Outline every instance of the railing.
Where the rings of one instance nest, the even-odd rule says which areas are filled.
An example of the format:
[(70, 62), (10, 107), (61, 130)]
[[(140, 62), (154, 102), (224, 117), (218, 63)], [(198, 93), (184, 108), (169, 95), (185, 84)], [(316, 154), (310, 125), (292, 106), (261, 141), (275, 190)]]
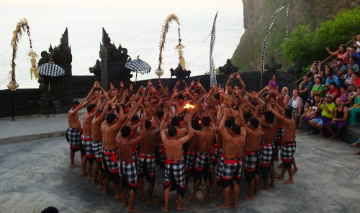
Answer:
[[(305, 74), (295, 81), (295, 84), (299, 84), (303, 78), (302, 77), (306, 75), (309, 75), (311, 72), (311, 70), (309, 71)], [(334, 56), (332, 55), (331, 55), (321, 62), (323, 64), (324, 64), (330, 60), (328, 59), (330, 59)], [(352, 41), (358, 37), (355, 37), (349, 41), (345, 44), (346, 48), (350, 43), (354, 42)], [(315, 69), (317, 68), (316, 66)], [(311, 79), (314, 77), (310, 78)]]

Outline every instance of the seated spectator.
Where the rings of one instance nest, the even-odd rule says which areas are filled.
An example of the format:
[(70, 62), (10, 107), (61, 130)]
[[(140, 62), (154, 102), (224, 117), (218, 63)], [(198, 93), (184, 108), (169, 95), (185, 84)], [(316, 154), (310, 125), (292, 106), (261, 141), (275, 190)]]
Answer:
[(347, 69), (351, 69), (350, 68), (354, 70), (356, 72), (360, 71), (359, 70), (359, 66), (355, 63), (356, 59), (353, 55), (352, 57), (349, 58), (349, 63), (347, 65)]
[(322, 120), (321, 113), (321, 109), (319, 110), (317, 110), (320, 105), (324, 100), (324, 98), (321, 98), (319, 94), (316, 94), (312, 100), (312, 105), (311, 120), (308, 122), (309, 132), (308, 134), (310, 135), (314, 134), (313, 129), (313, 127), (317, 125), (317, 124), (321, 124), (322, 127)]
[(335, 107), (336, 107), (334, 103), (332, 101), (333, 97), (330, 95), (326, 95), (325, 100), (318, 106), (317, 111), (320, 111), (321, 109), (321, 121), (317, 123), (313, 122), (310, 122), (310, 125), (316, 129), (319, 130), (319, 134), (323, 136), (323, 132), (324, 128), (331, 134), (330, 138), (335, 138), (335, 136), (334, 132), (331, 127), (332, 121), (334, 115)]
[(350, 51), (349, 57), (354, 57), (355, 59), (355, 63), (360, 66), (360, 56), (358, 52), (357, 51), (358, 48), (356, 46), (352, 46), (350, 50)]
[(348, 85), (348, 90), (350, 91), (354, 91), (354, 89), (350, 88), (352, 80), (352, 74), (354, 74), (354, 70), (350, 68), (348, 71), (348, 72), (349, 73), (345, 74), (344, 78), (345, 76), (345, 83), (347, 87)]
[(337, 51), (333, 52), (330, 51), (329, 47), (326, 48), (327, 52), (331, 55), (337, 56), (338, 60), (339, 58), (343, 60), (344, 63), (347, 63), (348, 59), (347, 56), (347, 52), (344, 44), (341, 44), (338, 49)]
[(306, 100), (304, 109), (304, 113), (300, 116), (300, 122), (298, 128), (301, 128), (303, 120), (306, 123), (304, 124), (308, 124), (308, 123), (311, 119), (312, 113), (311, 113), (313, 110), (311, 104), (311, 100), (309, 99), (307, 100)]
[[(338, 70), (342, 72), (343, 73), (345, 73), (347, 69), (343, 62), (343, 59), (339, 58), (336, 59), (336, 61), (335, 59), (331, 65), (332, 73), (337, 73)], [(325, 66), (325, 70), (326, 72), (326, 67), (328, 66)]]
[(289, 105), (290, 96), (288, 94), (288, 88), (287, 87), (283, 87), (282, 90), (282, 95), (284, 98), (284, 104), (285, 106)]
[(325, 85), (328, 87), (331, 82), (334, 82), (336, 85), (336, 87), (340, 87), (341, 85), (341, 84), (337, 76), (330, 72), (326, 75), (328, 76), (326, 80)]
[(305, 75), (304, 77), (303, 75), (303, 80), (299, 85), (299, 95), (303, 100), (307, 100), (310, 96), (310, 92), (312, 88), (313, 84), (310, 80), (309, 82), (309, 77)]
[(275, 80), (276, 80), (276, 76), (274, 75), (272, 75), (270, 80), (268, 84), (270, 87), (271, 85), (271, 89), (269, 90), (274, 90), (278, 91), (278, 86)]
[(321, 98), (322, 96), (323, 98), (323, 95), (324, 88), (321, 84), (322, 79), (320, 78), (322, 77), (316, 77), (315, 80), (315, 84), (314, 84), (310, 93), (312, 98), (313, 98), (315, 94), (319, 94)]
[(341, 134), (346, 126), (348, 125), (348, 117), (349, 113), (348, 109), (343, 103), (340, 97), (336, 99), (336, 104), (337, 106), (334, 113), (334, 117), (332, 120), (332, 121), (336, 126), (336, 139), (339, 141), (341, 141)]
[(349, 94), (350, 94), (348, 90), (347, 91), (347, 87), (346, 85), (342, 85), (340, 88), (340, 98), (344, 105), (348, 107), (350, 105)]
[(360, 53), (360, 35), (357, 35), (357, 38), (353, 40), (353, 45), (357, 48), (356, 52), (359, 53)]
[(299, 116), (301, 115), (302, 107), (303, 103), (302, 105), (302, 99), (298, 96), (298, 92), (295, 88), (293, 91), (293, 96), (290, 101), (290, 105), (292, 108), (292, 112), (295, 116)]
[(335, 100), (340, 96), (339, 91), (337, 88), (336, 84), (334, 83), (336, 82), (331, 82), (329, 85), (329, 89), (327, 93), (328, 94), (330, 94), (333, 98)]
[(354, 88), (356, 88), (360, 87), (360, 79), (358, 78), (358, 74), (353, 73), (352, 75), (352, 79), (351, 84)]
[(350, 96), (350, 100), (354, 100), (354, 105), (350, 108), (349, 109), (350, 113), (349, 118), (349, 125), (351, 126), (355, 126), (356, 124), (356, 117), (360, 112), (360, 88), (357, 88), (357, 92), (353, 92)]
[(345, 82), (346, 78), (345, 80), (345, 75), (343, 73), (339, 72), (338, 74), (338, 78), (340, 83), (340, 86), (343, 86), (347, 84)]

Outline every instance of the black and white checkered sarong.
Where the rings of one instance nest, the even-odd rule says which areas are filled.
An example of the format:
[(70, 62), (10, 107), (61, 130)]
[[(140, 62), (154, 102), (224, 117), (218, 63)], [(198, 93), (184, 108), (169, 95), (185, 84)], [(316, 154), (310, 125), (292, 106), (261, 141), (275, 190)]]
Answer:
[(204, 168), (208, 170), (209, 171), (211, 171), (212, 167), (212, 161), (211, 154), (209, 153), (205, 153), (199, 152), (196, 159), (195, 166), (195, 170), (198, 171), (202, 171)]
[(131, 187), (136, 187), (137, 185), (137, 174), (136, 167), (134, 162), (126, 162), (123, 161), (119, 162), (119, 173), (122, 180), (127, 182)]
[(224, 155), (222, 154), (221, 153), (219, 161), (217, 165), (217, 171), (216, 176), (217, 182), (221, 182), (222, 178), (223, 169), (224, 165)]
[(247, 151), (245, 152), (244, 163), (244, 167), (245, 171), (250, 172), (251, 172), (255, 171), (258, 163), (258, 152), (253, 152)]
[[(139, 156), (137, 166), (137, 173), (140, 175), (147, 175), (150, 177), (155, 177), (156, 162), (155, 155), (147, 155), (139, 154)], [(146, 172), (147, 174), (143, 173)]]
[(172, 181), (172, 177), (175, 179), (176, 183), (180, 188), (185, 189), (185, 177), (184, 166), (181, 162), (183, 161), (172, 161), (167, 159), (166, 161), (165, 168), (165, 172), (164, 187), (166, 188), (170, 185)]
[(102, 162), (102, 155), (100, 151), (101, 151), (102, 147), (102, 141), (93, 141), (91, 142), (92, 146), (92, 149), (95, 156), (97, 162)]
[(185, 171), (189, 171), (193, 169), (194, 167), (196, 157), (197, 153), (196, 152), (188, 151), (185, 158), (185, 168), (184, 166)]
[(264, 144), (262, 148), (262, 150), (260, 154), (260, 165), (263, 166), (270, 166), (271, 160), (272, 160), (273, 152), (274, 151), (273, 148), (274, 144), (272, 143), (270, 144)]
[(296, 147), (296, 143), (295, 141), (291, 143), (283, 143), (281, 146), (281, 155), (280, 153), (281, 161), (284, 162), (291, 162), (293, 160), (293, 156), (295, 153)]
[(90, 136), (86, 136), (82, 135), (82, 144), (84, 148), (86, 155), (87, 158), (95, 158), (95, 157), (92, 147), (92, 137)]
[(68, 127), (68, 128), (66, 132), (66, 139), (68, 143), (69, 143), (71, 148), (80, 148), (81, 144), (81, 131), (78, 129), (73, 129), (75, 128)]
[(242, 160), (240, 159), (225, 159), (222, 173), (222, 179), (225, 180), (232, 180), (234, 177), (239, 179), (241, 178)]
[(103, 156), (102, 160), (103, 166), (103, 168), (106, 172), (108, 169), (108, 172), (113, 173), (119, 173), (119, 166), (117, 158), (118, 160), (118, 152), (119, 151), (115, 150), (110, 151), (105, 149), (103, 151)]

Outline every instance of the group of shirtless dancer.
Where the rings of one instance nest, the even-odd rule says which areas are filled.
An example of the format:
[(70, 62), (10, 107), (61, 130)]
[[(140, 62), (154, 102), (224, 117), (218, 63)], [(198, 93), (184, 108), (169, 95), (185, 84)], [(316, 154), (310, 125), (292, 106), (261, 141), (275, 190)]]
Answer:
[[(178, 81), (172, 91), (159, 82), (155, 87), (150, 80), (146, 87), (140, 87), (136, 92), (131, 84), (126, 89), (121, 81), (119, 89), (110, 84), (110, 90), (106, 91), (100, 86), (99, 82), (95, 82), (88, 96), (80, 102), (75, 101), (68, 113), (69, 127), (65, 135), (70, 145), (71, 166), (77, 166), (74, 161), (75, 152), (81, 150), (82, 174), (90, 179), (107, 193), (111, 182), (117, 198), (122, 198), (122, 202), (129, 212), (139, 210), (133, 206), (138, 189), (141, 200), (145, 200), (144, 191), (144, 177), (148, 183), (147, 204), (156, 202), (152, 197), (155, 183), (156, 169), (160, 170), (163, 181), (164, 193), (162, 210), (168, 212), (169, 196), (171, 190), (177, 190), (177, 210), (187, 210), (182, 201), (187, 190), (191, 174), (194, 180), (194, 188), (189, 200), (196, 201), (200, 198), (199, 187), (203, 179), (206, 186), (205, 200), (209, 200), (211, 184), (216, 181), (217, 190), (214, 200), (221, 200), (221, 195), (224, 194), (224, 203), (219, 206), (228, 210), (231, 203), (234, 208), (238, 206), (242, 169), (249, 188), (249, 193), (244, 198), (251, 201), (258, 194), (259, 182), (263, 180), (263, 189), (267, 190), (274, 185), (275, 172), (274, 163), (280, 152), (282, 172), (277, 178), (283, 180), (287, 170), (289, 177), (283, 184), (293, 184), (293, 168), (297, 170), (293, 156), (296, 148), (295, 135), (296, 131), (295, 120), (291, 112), (284, 103), (284, 97), (275, 90), (268, 86), (259, 93), (246, 91), (246, 86), (237, 72), (230, 75), (226, 88), (214, 84), (208, 93), (200, 82), (192, 81), (189, 87), (185, 81)], [(79, 110), (87, 108), (80, 123)], [(233, 80), (237, 86), (230, 86)]]

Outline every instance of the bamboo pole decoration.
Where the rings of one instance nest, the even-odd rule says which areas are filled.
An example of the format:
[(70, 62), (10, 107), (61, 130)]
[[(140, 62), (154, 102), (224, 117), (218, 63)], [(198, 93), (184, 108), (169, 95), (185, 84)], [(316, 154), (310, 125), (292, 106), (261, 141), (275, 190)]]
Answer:
[(183, 49), (185, 46), (181, 44), (180, 24), (179, 19), (175, 14), (170, 14), (166, 19), (162, 28), (162, 31), (160, 37), (159, 50), (160, 48), (159, 59), (159, 64), (157, 69), (155, 72), (159, 77), (160, 78), (163, 74), (164, 72), (161, 67), (162, 63), (163, 56), (162, 55), (162, 51), (164, 50), (166, 41), (166, 36), (169, 29), (169, 24), (173, 21), (175, 20), (177, 22), (178, 26), (178, 30), (179, 44), (174, 48), (178, 50), (179, 58), (179, 63), (182, 69), (185, 70), (185, 60), (183, 56)]
[(12, 55), (12, 62), (10, 66), (11, 67), (11, 71), (9, 73), (11, 78), (9, 83), (7, 86), (11, 91), (15, 91), (19, 86), (19, 85), (16, 81), (15, 69), (16, 65), (15, 62), (18, 44), (23, 32), (26, 32), (29, 38), (30, 48), (29, 54), (28, 55), (32, 58), (30, 59), (32, 66), (30, 69), (31, 79), (32, 79), (33, 74), (37, 79), (38, 77), (38, 70), (36, 64), (36, 57), (38, 57), (36, 53), (32, 50), (32, 41), (30, 35), (30, 27), (29, 27), (27, 19), (23, 18), (17, 24), (16, 28), (13, 32), (13, 37), (10, 44), (13, 50)]

